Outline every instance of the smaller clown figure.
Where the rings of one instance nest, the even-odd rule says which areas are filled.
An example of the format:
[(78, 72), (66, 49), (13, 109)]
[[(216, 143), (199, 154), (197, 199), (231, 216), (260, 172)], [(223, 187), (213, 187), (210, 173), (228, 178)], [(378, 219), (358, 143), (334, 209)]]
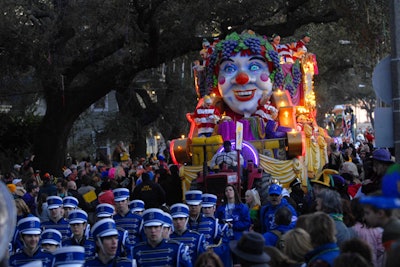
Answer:
[(262, 96), (258, 102), (258, 105), (257, 110), (254, 115), (261, 117), (264, 121), (265, 122), (270, 121), (268, 120), (274, 121), (277, 119), (278, 115), (278, 109), (272, 105), (270, 100), (271, 94), (265, 91), (264, 91)]
[(202, 136), (209, 137), (212, 135), (215, 126), (221, 118), (220, 113), (216, 107), (212, 105), (212, 100), (210, 96), (205, 96), (202, 100), (202, 104), (198, 106), (194, 112), (194, 120), (198, 128), (198, 137)]

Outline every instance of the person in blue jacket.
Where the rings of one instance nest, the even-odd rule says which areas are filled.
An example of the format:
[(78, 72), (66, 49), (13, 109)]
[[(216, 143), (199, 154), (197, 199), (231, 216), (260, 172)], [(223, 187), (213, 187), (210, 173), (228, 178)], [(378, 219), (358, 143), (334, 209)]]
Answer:
[(225, 191), (223, 203), (216, 211), (216, 217), (223, 223), (227, 223), (230, 233), (230, 240), (239, 240), (241, 237), (244, 231), (248, 231), (251, 225), (250, 211), (247, 205), (241, 202), (240, 197), (236, 188), (233, 185), (229, 184), (225, 187)]
[(31, 262), (36, 260), (40, 260), (44, 267), (51, 267), (54, 256), (51, 253), (40, 248), (39, 244), (40, 234), (41, 234), (40, 219), (34, 216), (21, 219), (18, 223), (17, 226), (19, 233), (23, 246), (21, 250), (10, 256), (9, 261), (9, 267), (20, 266)]
[[(173, 240), (163, 238), (163, 229), (166, 222), (165, 212), (157, 208), (151, 208), (145, 210), (143, 213), (143, 223), (146, 236), (146, 241), (140, 242), (135, 245), (133, 255), (138, 267), (153, 266), (168, 266), (187, 267), (191, 267), (192, 265), (187, 247), (183, 243)], [(173, 222), (168, 220), (168, 225)]]
[(88, 219), (88, 215), (85, 211), (81, 210), (74, 210), (69, 212), (68, 219), (69, 223), (72, 233), (73, 233), (71, 237), (67, 238), (62, 241), (62, 246), (80, 246), (84, 247), (85, 251), (85, 258), (95, 257), (95, 244), (94, 240), (90, 238), (86, 238), (85, 231), (87, 224)]
[(68, 222), (63, 216), (63, 200), (61, 197), (57, 196), (48, 196), (47, 199), (48, 208), (50, 216), (48, 221), (42, 222), (41, 226), (43, 230), (48, 229), (53, 229), (57, 230), (61, 233), (63, 238), (67, 238), (71, 236), (72, 233)]
[(101, 266), (110, 267), (114, 266), (123, 267), (132, 267), (132, 260), (125, 257), (121, 257), (117, 255), (118, 241), (119, 233), (118, 233), (115, 221), (112, 219), (104, 219), (95, 223), (91, 229), (91, 233), (96, 243), (96, 247), (97, 253), (95, 257), (90, 259), (87, 259), (84, 266), (91, 267), (103, 267)]
[[(117, 255), (126, 257), (128, 258), (132, 258), (131, 252), (135, 243), (135, 241), (129, 239), (128, 231), (122, 228), (117, 225), (118, 237), (118, 242)], [(115, 213), (115, 209), (113, 205), (106, 203), (101, 203), (103, 204), (98, 204), (96, 207), (96, 222), (97, 222), (104, 219), (113, 219), (113, 214)]]
[(281, 238), (281, 236), (291, 229), (294, 229), (289, 225), (291, 224), (292, 214), (289, 208), (285, 206), (281, 206), (275, 213), (275, 217), (274, 217), (276, 228), (265, 233), (263, 235), (265, 239), (265, 245), (268, 246), (274, 246), (278, 247), (280, 246), (279, 242)]
[[(218, 228), (211, 237), (214, 241), (213, 245), (210, 241), (208, 248), (213, 250), (220, 258), (225, 266), (232, 266), (231, 254), (230, 253), (229, 245), (228, 224), (220, 224), (218, 218), (215, 218), (216, 205), (217, 201), (217, 196), (213, 194), (204, 193), (206, 194), (202, 194), (202, 215), (212, 220)], [(207, 235), (205, 235), (205, 236), (207, 240)]]
[(312, 245), (314, 249), (305, 255), (307, 266), (325, 266), (330, 267), (334, 266), (334, 260), (340, 255), (340, 251), (338, 246), (336, 242), (335, 231), (335, 224), (333, 219), (327, 214), (323, 212), (315, 212), (308, 217), (307, 230), (310, 235)]
[(275, 223), (275, 213), (279, 208), (284, 206), (289, 208), (292, 214), (291, 222), (289, 226), (293, 229), (295, 225), (297, 220), (297, 214), (294, 207), (290, 205), (287, 201), (282, 195), (282, 190), (283, 190), (281, 186), (277, 184), (273, 184), (269, 187), (268, 194), (269, 194), (268, 199), (268, 203), (264, 206), (261, 207), (260, 211), (260, 215), (261, 233), (265, 233), (274, 229), (277, 227)]
[(130, 193), (128, 189), (124, 188), (117, 188), (113, 190), (115, 205), (115, 209), (116, 213), (113, 217), (118, 227), (127, 230), (129, 235), (129, 239), (133, 242), (141, 241), (140, 238), (140, 234), (141, 230), (140, 229), (142, 218), (140, 215), (131, 212), (129, 206), (129, 199)]
[(170, 208), (173, 221), (174, 230), (169, 239), (184, 243), (188, 248), (188, 250), (192, 263), (196, 262), (198, 256), (202, 253), (206, 251), (207, 244), (205, 239), (204, 234), (188, 229), (189, 211), (189, 207), (185, 204), (177, 203), (173, 205)]

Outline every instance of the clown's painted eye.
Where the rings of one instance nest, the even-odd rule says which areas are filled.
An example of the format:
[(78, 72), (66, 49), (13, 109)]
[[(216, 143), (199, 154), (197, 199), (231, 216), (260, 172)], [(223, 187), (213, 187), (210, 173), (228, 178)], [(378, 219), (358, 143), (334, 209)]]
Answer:
[(223, 68), (224, 72), (228, 73), (232, 73), (236, 71), (237, 67), (235, 65), (231, 64), (228, 64)]
[(261, 69), (261, 66), (258, 64), (254, 63), (250, 65), (249, 68), (250, 71), (257, 71)]

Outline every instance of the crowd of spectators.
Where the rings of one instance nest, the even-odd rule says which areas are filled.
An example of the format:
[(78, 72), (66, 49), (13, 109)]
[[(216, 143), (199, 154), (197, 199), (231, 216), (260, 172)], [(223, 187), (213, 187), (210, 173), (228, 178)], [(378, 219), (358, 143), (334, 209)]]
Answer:
[[(17, 222), (9, 248), (9, 266), (21, 266), (30, 260), (41, 259), (43, 266), (53, 266), (55, 257), (61, 248), (75, 246), (84, 247), (80, 266), (107, 266), (111, 263), (121, 266), (132, 266), (133, 261), (139, 266), (153, 266), (156, 255), (154, 249), (159, 246), (166, 247), (172, 254), (158, 255), (160, 261), (169, 260), (178, 266), (254, 266), (338, 266), (345, 266), (350, 262), (360, 266), (389, 266), (392, 251), (399, 251), (400, 221), (395, 211), (400, 200), (399, 187), (387, 185), (389, 179), (394, 185), (400, 183), (400, 170), (389, 150), (384, 148), (374, 148), (367, 142), (355, 146), (348, 142), (331, 142), (328, 163), (319, 173), (305, 181), (296, 178), (285, 188), (277, 182), (269, 185), (267, 205), (261, 205), (260, 194), (254, 189), (246, 191), (242, 197), (233, 185), (226, 185), (222, 204), (217, 206), (217, 196), (196, 190), (182, 192), (179, 166), (168, 164), (168, 158), (161, 155), (131, 160), (121, 143), (109, 166), (101, 162), (93, 163), (87, 160), (74, 162), (63, 170), (63, 178), (32, 170), (31, 163), (34, 157), (26, 158), (22, 164), (16, 164), (10, 173), (1, 178), (14, 199), (17, 212)], [(385, 187), (395, 191), (392, 196), (385, 195)]]

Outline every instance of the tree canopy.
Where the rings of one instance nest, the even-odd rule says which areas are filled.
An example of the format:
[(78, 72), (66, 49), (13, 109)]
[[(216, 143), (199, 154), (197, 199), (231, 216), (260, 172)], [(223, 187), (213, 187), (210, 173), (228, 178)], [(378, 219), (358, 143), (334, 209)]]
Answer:
[[(117, 90), (123, 112), (130, 109), (133, 115), (153, 122), (158, 116), (164, 116), (167, 123), (176, 120), (176, 114), (169, 115), (167, 106), (177, 106), (183, 91), (175, 91), (172, 79), (165, 84), (165, 93), (160, 101), (163, 105), (154, 106), (142, 89), (134, 87), (136, 76), (143, 71), (199, 50), (202, 38), (223, 37), (233, 31), (240, 32), (246, 28), (267, 36), (278, 33), (285, 38), (298, 38), (306, 30), (313, 36), (309, 49), (317, 55), (321, 72), (316, 82), (320, 88), (317, 93), (322, 111), (331, 104), (333, 92), (344, 92), (356, 85), (347, 78), (361, 75), (364, 84), (371, 84), (369, 75), (377, 61), (388, 51), (387, 22), (385, 18), (387, 2), (380, 0), (366, 2), (359, 0), (328, 1), (310, 0), (283, 1), (230, 0), (226, 1), (152, 0), (77, 0), (73, 1), (57, 0), (34, 0), (28, 1), (2, 0), (0, 6), (2, 11), (0, 19), (0, 36), (1, 100), (5, 102), (16, 96), (27, 104), (42, 96), (46, 101), (46, 112), (34, 136), (32, 152), (36, 155), (35, 162), (36, 168), (58, 174), (63, 166), (68, 135), (74, 122), (81, 113), (112, 90)], [(149, 103), (145, 109), (138, 105), (137, 94)], [(168, 138), (174, 138), (177, 131), (170, 128)], [(122, 101), (127, 94), (133, 96), (131, 102)], [(350, 43), (341, 45), (341, 40)]]

